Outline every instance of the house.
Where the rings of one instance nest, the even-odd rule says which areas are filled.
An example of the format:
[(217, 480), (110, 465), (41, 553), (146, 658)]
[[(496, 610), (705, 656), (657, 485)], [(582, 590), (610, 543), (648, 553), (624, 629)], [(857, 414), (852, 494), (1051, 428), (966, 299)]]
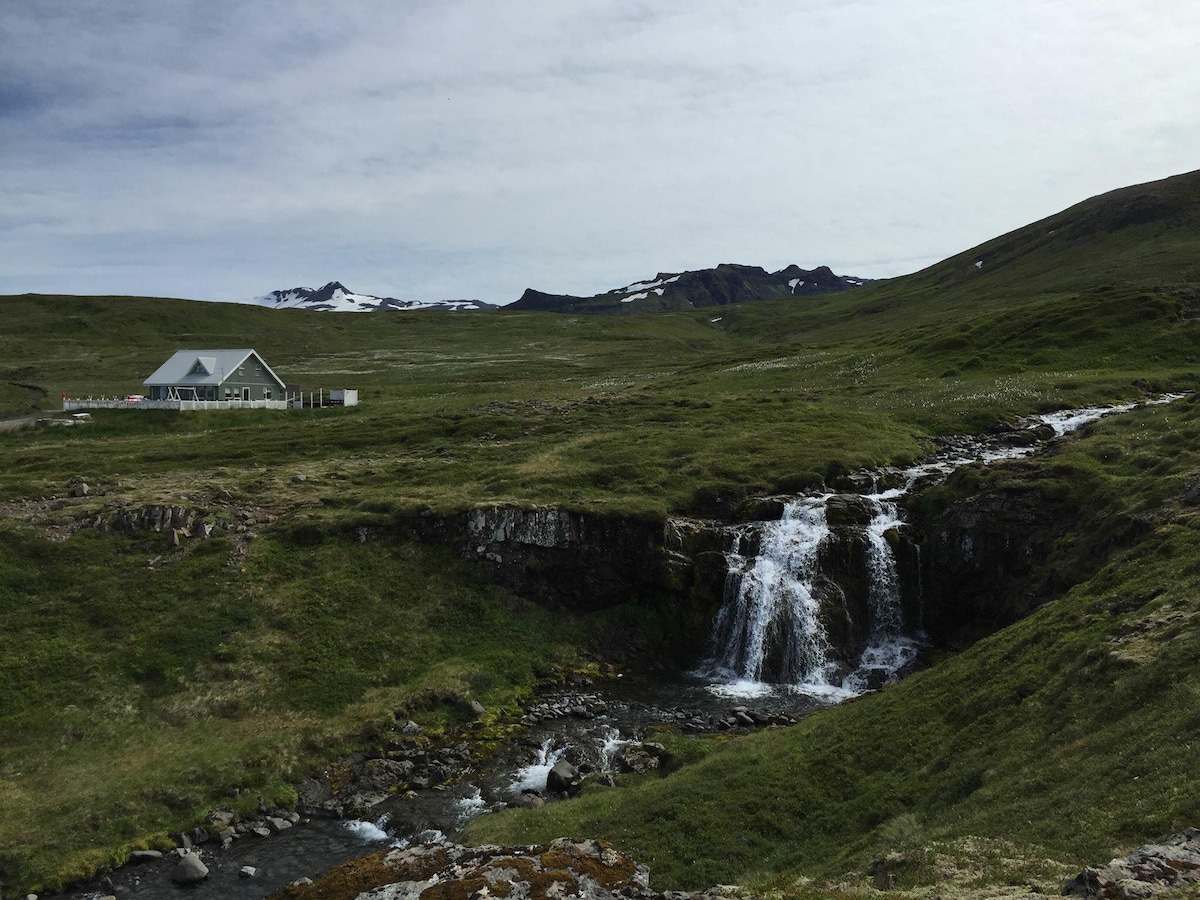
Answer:
[(281, 401), (286, 398), (284, 382), (275, 374), (254, 349), (219, 349), (215, 350), (179, 350), (143, 382), (150, 401), (178, 400), (191, 401)]

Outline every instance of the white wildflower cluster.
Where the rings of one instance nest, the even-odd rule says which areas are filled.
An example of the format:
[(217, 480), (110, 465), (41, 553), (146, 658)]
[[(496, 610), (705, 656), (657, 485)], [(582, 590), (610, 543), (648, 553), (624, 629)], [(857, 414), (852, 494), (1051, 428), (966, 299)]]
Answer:
[(748, 362), (727, 368), (722, 371), (731, 372), (758, 372), (793, 368), (814, 369), (827, 365), (831, 361), (821, 358), (829, 356), (827, 352), (822, 351), (816, 353), (795, 355), (767, 360)]
[[(955, 390), (955, 385), (947, 385), (941, 390), (923, 391), (907, 401), (907, 405), (917, 408), (926, 409), (981, 402), (1001, 404), (1019, 402), (1026, 404), (1050, 398), (1045, 389), (1046, 373), (1036, 375), (1015, 375), (998, 377), (989, 384), (976, 385), (973, 390)], [(1050, 377), (1064, 377), (1066, 373), (1055, 373)]]

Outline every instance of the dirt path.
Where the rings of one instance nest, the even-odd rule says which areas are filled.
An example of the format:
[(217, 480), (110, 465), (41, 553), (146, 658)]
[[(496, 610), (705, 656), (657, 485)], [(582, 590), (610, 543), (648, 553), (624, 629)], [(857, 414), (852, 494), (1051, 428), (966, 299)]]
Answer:
[(0, 432), (6, 432), (19, 430), (28, 427), (32, 427), (38, 418), (44, 417), (48, 414), (38, 414), (5, 419), (0, 419)]

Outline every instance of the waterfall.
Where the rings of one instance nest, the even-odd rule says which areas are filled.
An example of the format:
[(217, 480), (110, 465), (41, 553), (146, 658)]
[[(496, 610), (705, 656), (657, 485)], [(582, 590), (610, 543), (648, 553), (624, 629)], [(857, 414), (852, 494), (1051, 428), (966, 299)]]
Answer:
[(867, 545), (866, 563), (868, 582), (868, 596), (871, 619), (868, 646), (861, 652), (856, 669), (845, 680), (842, 687), (857, 694), (891, 680), (915, 659), (919, 646), (918, 642), (906, 634), (902, 593), (895, 554), (885, 534), (902, 526), (897, 507), (876, 497), (878, 511), (865, 530)]
[(872, 619), (871, 623), (870, 638), (873, 643), (892, 640), (899, 637), (904, 626), (899, 577), (894, 553), (885, 536), (886, 532), (897, 528), (902, 524), (895, 504), (876, 501), (879, 510), (866, 528), (867, 549), (866, 560), (868, 579), (868, 594)]
[[(900, 584), (895, 555), (885, 533), (901, 525), (896, 505), (868, 497), (858, 498), (874, 510), (868, 525), (831, 529), (827, 516), (828, 495), (796, 499), (786, 506), (780, 521), (753, 523), (735, 535), (733, 548), (727, 555), (729, 570), (724, 601), (715, 622), (712, 656), (702, 665), (702, 672), (725, 681), (783, 685), (814, 694), (857, 693), (893, 675), (915, 655), (915, 642), (906, 637)], [(848, 667), (832, 643), (825, 618), (829, 601), (845, 606), (846, 592), (828, 569), (825, 552), (852, 528), (864, 545), (863, 553), (867, 608), (866, 647)]]
[(716, 621), (715, 640), (718, 653), (711, 661), (714, 669), (729, 677), (755, 682), (827, 684), (829, 641), (819, 617), (820, 610), (814, 581), (818, 575), (818, 551), (829, 534), (823, 498), (804, 498), (788, 503), (779, 522), (764, 523), (757, 535), (760, 544), (757, 555), (747, 558), (739, 553), (744, 536), (738, 539), (730, 558), (730, 575), (726, 585), (726, 599)]
[[(877, 473), (869, 473), (871, 495), (828, 494), (791, 500), (779, 521), (749, 523), (734, 531), (723, 604), (716, 619), (710, 657), (702, 662), (696, 674), (725, 682), (714, 690), (745, 695), (778, 685), (813, 694), (852, 696), (892, 680), (915, 659), (920, 646), (921, 622), (906, 622), (896, 558), (887, 534), (903, 525), (895, 501), (921, 480), (942, 477), (970, 462), (990, 463), (1032, 454), (1039, 441), (1009, 441), (1002, 436), (952, 439), (933, 457), (896, 473), (902, 486), (881, 490)], [(1106, 416), (1137, 408), (1173, 402), (1185, 395), (1168, 394), (1138, 403), (1064, 411), (1029, 418), (1027, 428), (1049, 425), (1059, 437)], [(862, 542), (862, 572), (846, 572), (846, 561), (859, 559), (854, 552), (832, 552), (856, 540)], [(853, 510), (831, 529), (826, 511), (833, 498)], [(865, 610), (855, 606), (865, 581)], [(919, 580), (914, 605), (919, 614), (921, 603)], [(831, 638), (830, 626), (840, 625), (838, 639)]]

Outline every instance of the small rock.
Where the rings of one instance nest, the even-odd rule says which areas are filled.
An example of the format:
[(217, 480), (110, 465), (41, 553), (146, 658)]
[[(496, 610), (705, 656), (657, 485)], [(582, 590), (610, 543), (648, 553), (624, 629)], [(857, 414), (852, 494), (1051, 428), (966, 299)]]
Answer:
[(225, 807), (219, 807), (210, 811), (205, 820), (206, 824), (213, 827), (218, 830), (222, 830), (230, 827), (236, 820), (236, 814), (232, 809)]
[(288, 884), (291, 887), (299, 887), (308, 886), (313, 884), (313, 880), (307, 877), (303, 877)]
[(129, 863), (142, 863), (162, 859), (164, 854), (160, 851), (154, 850), (135, 850), (130, 853), (129, 859)]
[(478, 700), (472, 699), (468, 705), (473, 716), (478, 719), (484, 716), (486, 712), (485, 708)]
[(545, 804), (544, 798), (534, 793), (528, 792), (524, 792), (513, 802), (513, 806), (526, 809), (537, 809), (542, 808)]
[(239, 873), (241, 878), (254, 878), (258, 873), (258, 869), (253, 866), (247, 865), (241, 868)]
[(188, 853), (181, 859), (172, 872), (171, 877), (174, 882), (180, 884), (196, 883), (208, 877), (209, 871), (197, 853)]
[(267, 821), (271, 831), (278, 832), (288, 829), (292, 827), (292, 822), (283, 818), (273, 816), (268, 818)]
[(89, 485), (81, 481), (71, 485), (69, 492), (70, 496), (74, 498), (80, 498), (88, 496), (90, 492)]
[(307, 476), (303, 474), (297, 474), (292, 477), (292, 482), (298, 484), (307, 482)]

